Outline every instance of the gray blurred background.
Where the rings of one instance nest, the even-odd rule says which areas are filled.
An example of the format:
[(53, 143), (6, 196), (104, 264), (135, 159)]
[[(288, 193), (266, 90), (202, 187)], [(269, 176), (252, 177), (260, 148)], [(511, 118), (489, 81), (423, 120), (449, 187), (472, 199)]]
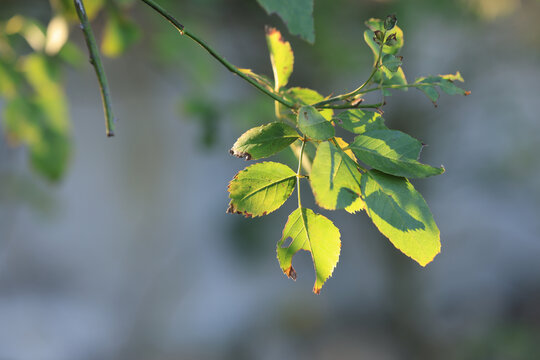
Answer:
[[(93, 69), (88, 65), (64, 70), (75, 148), (66, 177), (58, 184), (47, 183), (30, 170), (24, 148), (12, 148), (0, 139), (0, 360), (128, 359), (132, 360), (207, 359), (540, 359), (540, 121), (537, 109), (540, 95), (540, 2), (534, 0), (390, 1), (315, 0), (316, 43), (312, 46), (290, 35), (278, 16), (268, 16), (254, 0), (188, 0), (162, 2), (189, 28), (203, 37), (234, 64), (272, 75), (264, 37), (264, 24), (277, 26), (292, 44), (296, 60), (291, 85), (315, 88), (324, 94), (352, 89), (368, 76), (373, 55), (363, 41), (364, 20), (396, 13), (405, 32), (404, 69), (410, 82), (417, 76), (462, 71), (470, 97), (442, 96), (437, 109), (419, 91), (393, 92), (384, 111), (388, 126), (405, 131), (427, 144), (422, 160), (433, 165), (443, 164), (447, 171), (443, 176), (413, 182), (430, 206), (441, 231), (442, 252), (424, 269), (395, 249), (372, 225), (365, 213), (325, 212), (315, 206), (306, 186), (306, 204), (332, 219), (342, 232), (341, 262), (319, 296), (310, 293), (314, 277), (310, 256), (305, 252), (294, 258), (299, 277), (295, 284), (281, 273), (274, 250), (294, 201), (261, 220), (225, 214), (228, 203), (226, 185), (247, 162), (231, 157), (227, 151), (243, 130), (273, 120), (273, 103), (220, 66), (193, 43), (185, 39), (148, 8), (137, 2), (130, 12), (144, 32), (140, 41), (121, 58), (105, 60), (119, 122), (115, 139), (105, 138), (101, 103)], [(2, 20), (18, 12), (47, 20), (51, 13), (47, 1), (0, 1)], [(72, 30), (71, 38), (84, 50), (81, 32)], [(99, 36), (102, 22), (99, 16), (94, 23)]]

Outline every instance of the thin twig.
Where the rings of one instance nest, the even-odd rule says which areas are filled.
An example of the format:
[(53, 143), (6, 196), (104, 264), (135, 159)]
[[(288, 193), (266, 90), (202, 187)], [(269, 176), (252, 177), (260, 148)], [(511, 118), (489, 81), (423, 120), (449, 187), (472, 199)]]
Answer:
[(84, 7), (83, 0), (74, 0), (75, 8), (81, 23), (81, 28), (83, 32), (90, 56), (90, 61), (94, 68), (97, 76), (100, 87), (106, 122), (106, 133), (108, 137), (114, 136), (114, 132), (115, 120), (112, 108), (112, 104), (109, 85), (99, 53), (98, 47), (91, 27)]
[(271, 91), (258, 83), (253, 79), (244, 73), (238, 68), (229, 62), (201, 39), (191, 32), (185, 29), (183, 25), (161, 6), (152, 0), (141, 0), (155, 10), (166, 19), (183, 35), (187, 36), (202, 47), (212, 56), (230, 71), (237, 75), (264, 93), (280, 103), (290, 108), (294, 108), (295, 104), (285, 99), (274, 91)]

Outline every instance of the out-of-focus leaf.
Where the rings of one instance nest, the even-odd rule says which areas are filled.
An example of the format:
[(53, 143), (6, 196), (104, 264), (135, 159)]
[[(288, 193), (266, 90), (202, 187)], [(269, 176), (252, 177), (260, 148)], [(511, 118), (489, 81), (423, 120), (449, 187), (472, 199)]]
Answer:
[(113, 10), (109, 15), (105, 28), (101, 46), (101, 50), (104, 55), (110, 57), (117, 57), (121, 55), (140, 38), (140, 30), (137, 25), (128, 18), (119, 12)]
[(417, 140), (402, 132), (395, 130), (375, 130), (364, 133), (356, 137), (350, 148), (359, 160), (372, 167), (388, 174), (410, 178), (422, 178), (441, 174), (445, 171), (443, 167), (439, 168), (432, 167), (421, 163), (417, 161), (423, 145)]
[(360, 187), (361, 181), (361, 175), (354, 161), (343, 151), (330, 142), (322, 142), (318, 148), (313, 163), (312, 170), (310, 176), (310, 182), (317, 204), (323, 208), (330, 210), (343, 209), (348, 207), (360, 199), (360, 209), (362, 202), (360, 197), (361, 191)]
[(286, 24), (291, 34), (299, 36), (310, 43), (314, 43), (315, 39), (314, 23), (313, 18), (313, 0), (296, 0), (292, 1), (288, 0), (257, 0), (262, 7), (266, 10), (268, 14), (277, 13)]
[(63, 174), (68, 162), (70, 154), (69, 125), (67, 115), (67, 106), (64, 92), (59, 84), (60, 80), (57, 66), (42, 54), (31, 54), (22, 61), (22, 69), (27, 81), (34, 91), (33, 96), (21, 96), (9, 101), (4, 110), (4, 123), (6, 136), (13, 143), (21, 143), (28, 146), (32, 165), (39, 172), (51, 180), (58, 180)]
[(416, 261), (422, 266), (427, 265), (440, 251), (440, 232), (425, 201), (408, 180), (404, 178), (391, 176), (375, 170), (371, 170), (362, 175), (362, 191), (366, 205), (366, 212), (382, 234), (386, 236), (396, 248)]
[(252, 217), (263, 216), (272, 212), (279, 208), (289, 197), (292, 193), (296, 184), (296, 173), (287, 166), (280, 163), (272, 162), (263, 162), (247, 167), (236, 175), (230, 183), (228, 189), (231, 200), (228, 210), (229, 213), (236, 213), (243, 214), (247, 217)]
[(244, 133), (235, 143), (230, 151), (232, 155), (249, 160), (254, 160), (269, 157), (284, 149), (298, 139), (299, 135), (295, 129), (284, 123), (276, 122), (253, 128)]
[(34, 51), (39, 52), (43, 50), (45, 46), (46, 42), (46, 37), (45, 30), (42, 25), (38, 22), (32, 19), (24, 17), (20, 15), (16, 15), (10, 18), (6, 24), (5, 29), (6, 34), (11, 35), (19, 34), (23, 37)]
[[(316, 91), (308, 88), (295, 87), (288, 89), (287, 94), (291, 96), (295, 102), (299, 102), (305, 105), (312, 105), (319, 102), (324, 100), (325, 98), (320, 94)], [(334, 113), (332, 109), (324, 109), (319, 112), (325, 119), (331, 121)]]
[[(339, 229), (328, 219), (322, 215), (316, 214), (311, 210), (306, 208), (298, 208), (290, 215), (284, 228), (282, 237), (277, 244), (277, 257), (282, 271), (290, 278), (295, 280), (297, 275), (292, 265), (293, 256), (302, 249), (311, 253), (316, 276), (313, 292), (319, 294), (322, 287), (328, 278), (332, 275), (333, 271), (339, 260), (341, 245)], [(287, 247), (285, 241), (290, 238), (292, 240)]]
[(57, 15), (51, 19), (47, 28), (46, 40), (44, 48), (45, 52), (49, 55), (54, 55), (58, 53), (66, 43), (68, 39), (69, 35), (69, 28), (66, 18), (60, 15)]
[(0, 59), (0, 95), (8, 98), (12, 98), (16, 95), (17, 91), (17, 87), (21, 80), (19, 75), (15, 69), (13, 64), (5, 62)]
[(82, 66), (85, 62), (86, 58), (85, 54), (82, 52), (78, 46), (70, 42), (67, 42), (58, 53), (58, 57), (64, 61), (72, 66), (77, 68)]
[(324, 118), (314, 107), (310, 106), (304, 106), (299, 109), (297, 121), (299, 129), (308, 137), (315, 140), (326, 140), (333, 137), (335, 134), (335, 130), (331, 122)]
[(280, 32), (274, 28), (266, 28), (266, 36), (274, 77), (275, 89), (277, 90), (287, 85), (289, 78), (292, 73), (294, 64), (294, 55), (291, 48), (290, 43), (284, 40)]

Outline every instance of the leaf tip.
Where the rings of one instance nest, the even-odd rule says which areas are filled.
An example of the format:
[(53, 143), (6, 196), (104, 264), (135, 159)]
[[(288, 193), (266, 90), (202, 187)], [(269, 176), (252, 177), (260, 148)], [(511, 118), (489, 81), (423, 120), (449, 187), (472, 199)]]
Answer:
[(313, 293), (317, 295), (319, 295), (321, 291), (322, 287), (317, 287), (317, 285), (315, 285), (313, 289)]
[(468, 96), (471, 95), (471, 91), (465, 91), (464, 94), (464, 96)]
[(284, 273), (286, 276), (294, 281), (296, 281), (297, 277), (297, 273), (296, 272), (292, 266), (292, 264), (290, 267), (284, 270)]

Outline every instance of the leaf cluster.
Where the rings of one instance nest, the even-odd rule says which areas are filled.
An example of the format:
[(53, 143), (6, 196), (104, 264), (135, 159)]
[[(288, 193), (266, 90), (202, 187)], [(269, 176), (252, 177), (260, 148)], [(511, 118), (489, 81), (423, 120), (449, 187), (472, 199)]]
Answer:
[[(407, 82), (402, 66), (403, 58), (398, 54), (403, 45), (403, 32), (397, 25), (397, 18), (392, 15), (383, 20), (368, 19), (364, 38), (375, 58), (371, 76), (354, 91), (333, 97), (324, 97), (314, 90), (296, 87), (286, 88), (294, 66), (294, 56), (290, 45), (276, 29), (267, 29), (266, 35), (274, 77), (274, 81), (250, 71), (245, 73), (291, 103), (288, 107), (276, 102), (276, 121), (250, 129), (239, 138), (230, 150), (231, 154), (246, 160), (255, 160), (269, 157), (291, 146), (298, 156), (299, 166), (296, 172), (283, 163), (268, 161), (249, 166), (235, 176), (228, 186), (230, 201), (228, 212), (253, 217), (266, 215), (280, 208), (298, 186), (298, 208), (290, 214), (277, 245), (277, 257), (284, 274), (295, 280), (297, 275), (291, 261), (296, 253), (303, 249), (311, 254), (316, 278), (313, 291), (318, 294), (337, 264), (341, 248), (340, 232), (328, 218), (302, 206), (299, 189), (302, 181), (308, 181), (317, 205), (326, 210), (345, 210), (351, 213), (365, 211), (376, 227), (398, 249), (422, 266), (428, 264), (440, 251), (440, 232), (421, 193), (416, 191), (409, 179), (418, 179), (442, 174), (445, 168), (423, 164), (419, 159), (423, 144), (407, 134), (387, 127), (379, 107), (385, 103), (364, 106), (362, 95), (372, 91), (380, 91), (384, 99), (393, 88), (404, 89), (415, 86), (434, 102), (438, 99), (437, 87), (448, 94), (465, 96), (469, 93), (455, 85), (455, 81), (463, 81), (460, 74), (423, 77), (411, 84)], [(349, 143), (335, 134), (338, 127), (353, 137)], [(314, 159), (309, 159), (304, 150), (307, 143), (315, 149)], [(301, 166), (307, 160), (312, 164), (308, 167)]]

